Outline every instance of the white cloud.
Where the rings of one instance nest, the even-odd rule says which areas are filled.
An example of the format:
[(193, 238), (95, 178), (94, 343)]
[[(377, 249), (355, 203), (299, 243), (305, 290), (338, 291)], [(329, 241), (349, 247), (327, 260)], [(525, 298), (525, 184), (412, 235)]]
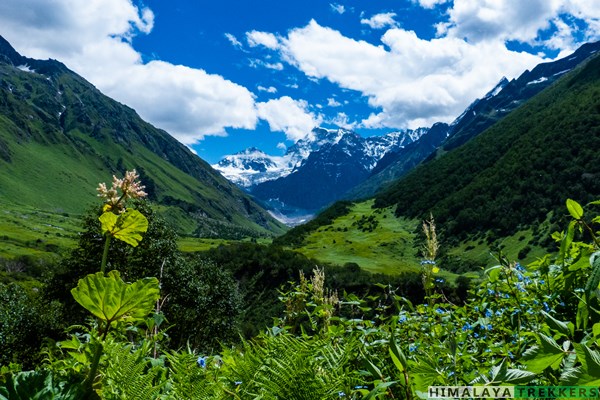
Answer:
[(294, 141), (294, 142), (311, 134), (311, 130), (322, 122), (322, 118), (311, 113), (308, 108), (308, 103), (303, 100), (295, 100), (287, 96), (256, 104), (260, 118), (267, 121), (272, 131), (280, 131), (285, 133), (288, 140)]
[(287, 38), (282, 39), (282, 56), (312, 79), (326, 79), (346, 89), (354, 90), (368, 97), (370, 105), (379, 111), (364, 121), (363, 125), (369, 127), (413, 128), (431, 124), (437, 121), (453, 121), (473, 99), (482, 96), (505, 75), (510, 78), (542, 61), (538, 56), (510, 51), (501, 42), (484, 42), (472, 44), (460, 39), (451, 37), (434, 39), (429, 41), (418, 38), (414, 32), (397, 28), (388, 30), (381, 39), (389, 49), (349, 38), (332, 29), (321, 26), (313, 20), (307, 26), (291, 30)]
[(228, 41), (235, 47), (241, 48), (243, 46), (241, 42), (236, 38), (236, 36), (230, 33), (226, 33), (224, 34)]
[(346, 9), (344, 5), (335, 3), (331, 3), (330, 6), (333, 11), (339, 14), (344, 14), (346, 11)]
[(259, 59), (249, 59), (249, 65), (254, 68), (264, 67), (264, 68), (276, 70), (280, 71), (284, 69), (284, 67), (282, 63), (281, 62), (269, 63)]
[(340, 104), (335, 98), (328, 98), (328, 104), (326, 104), (330, 107), (337, 107), (341, 106), (341, 102)]
[(391, 12), (389, 13), (382, 13), (374, 15), (368, 19), (361, 19), (361, 23), (369, 26), (373, 29), (381, 29), (387, 27), (393, 27), (399, 24), (393, 19), (398, 14)]
[[(584, 41), (600, 40), (600, 5), (597, 1), (577, 0), (455, 0), (453, 5), (448, 11), (449, 22), (440, 24), (438, 28), (439, 34), (462, 38), (467, 38), (471, 43), (485, 40), (518, 41), (524, 43), (554, 46), (569, 46), (570, 51), (579, 44), (573, 34), (575, 30), (568, 32), (564, 29), (570, 17), (578, 18), (584, 21), (588, 26)], [(557, 34), (546, 40), (540, 38), (540, 33), (553, 28), (558, 30)]]
[(256, 88), (260, 91), (263, 91), (269, 93), (277, 93), (277, 89), (276, 88), (272, 86), (268, 87), (265, 87), (260, 85)]
[(283, 142), (279, 142), (276, 147), (279, 149), (284, 151), (287, 150), (287, 146)]
[(191, 144), (207, 135), (225, 135), (226, 127), (234, 127), (252, 129), (256, 126), (257, 116), (253, 94), (245, 88), (218, 75), (209, 74), (202, 70), (179, 66), (160, 61), (154, 61), (144, 64), (139, 53), (132, 48), (131, 40), (136, 34), (151, 32), (154, 22), (154, 14), (148, 9), (140, 9), (127, 0), (93, 0), (83, 1), (61, 0), (1, 0), (0, 5), (0, 33), (21, 53), (29, 57), (58, 59), (91, 82), (106, 94), (136, 109), (141, 116), (150, 122), (168, 131), (184, 143)]
[(269, 49), (274, 50), (279, 47), (279, 42), (276, 36), (272, 33), (264, 32), (254, 30), (246, 33), (246, 38), (249, 46), (254, 47), (263, 46)]
[(424, 8), (431, 9), (435, 8), (437, 5), (444, 4), (450, 1), (451, 0), (420, 0), (416, 1), (420, 6)]

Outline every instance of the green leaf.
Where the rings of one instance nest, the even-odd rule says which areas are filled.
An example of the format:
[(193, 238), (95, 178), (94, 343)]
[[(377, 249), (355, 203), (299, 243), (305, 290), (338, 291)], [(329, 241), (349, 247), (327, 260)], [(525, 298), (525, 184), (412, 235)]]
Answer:
[(577, 202), (571, 199), (567, 199), (566, 204), (568, 210), (570, 214), (574, 219), (579, 220), (583, 217), (583, 209), (581, 205)]
[(121, 278), (118, 271), (112, 270), (106, 277), (100, 272), (89, 275), (79, 281), (77, 287), (71, 290), (74, 299), (95, 316), (110, 323), (119, 319), (127, 320), (144, 318), (153, 310), (155, 303), (159, 297), (159, 284), (157, 278), (145, 278), (130, 284), (125, 283)]
[(580, 299), (577, 310), (576, 317), (576, 325), (577, 329), (584, 328), (582, 329), (587, 329), (588, 322), (589, 316), (589, 311), (587, 305), (583, 299)]
[(592, 269), (592, 271), (589, 277), (584, 290), (586, 295), (586, 299), (590, 299), (593, 292), (597, 289), (600, 284), (600, 253), (596, 252), (590, 258)]
[(563, 350), (556, 342), (553, 338), (546, 336), (542, 334), (538, 334), (539, 346), (534, 346), (526, 351), (522, 359), (528, 371), (535, 373), (540, 373), (548, 367), (553, 369), (557, 369), (566, 353)]
[(133, 209), (129, 209), (118, 216), (111, 212), (106, 212), (99, 217), (101, 224), (102, 233), (111, 235), (113, 237), (129, 244), (134, 247), (136, 247), (142, 239), (142, 235), (148, 230), (148, 221), (146, 217), (138, 211)]
[(95, 392), (87, 392), (81, 383), (77, 383), (65, 382), (64, 379), (55, 379), (52, 372), (46, 370), (32, 371), (21, 372), (13, 375), (9, 375), (0, 388), (0, 400), (45, 400), (49, 399), (58, 400), (99, 399)]
[(407, 361), (406, 357), (398, 345), (395, 336), (394, 332), (391, 337), (390, 343), (390, 347), (389, 352), (392, 360), (400, 372), (405, 372), (408, 368)]
[(579, 344), (574, 344), (578, 359), (582, 365), (580, 370), (581, 374), (576, 384), (580, 386), (600, 386), (600, 352), (591, 349), (585, 345)]
[(549, 314), (544, 311), (540, 311), (545, 318), (546, 322), (549, 326), (551, 328), (565, 335), (565, 336), (569, 336), (571, 332), (566, 322), (565, 322), (558, 320)]

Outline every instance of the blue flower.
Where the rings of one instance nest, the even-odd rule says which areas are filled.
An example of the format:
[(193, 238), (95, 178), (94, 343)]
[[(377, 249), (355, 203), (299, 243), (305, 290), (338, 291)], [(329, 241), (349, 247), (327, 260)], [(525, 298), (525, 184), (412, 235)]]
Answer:
[(463, 325), (462, 330), (465, 331), (470, 330), (472, 329), (471, 325), (467, 322)]
[(338, 393), (339, 397), (345, 397), (346, 395), (343, 391), (339, 391)]
[(492, 317), (493, 313), (490, 309), (486, 309), (485, 314), (486, 317), (488, 318)]
[(413, 344), (412, 343), (409, 347), (409, 352), (413, 352), (419, 347), (417, 346)]
[(492, 324), (487, 324), (486, 327), (487, 330), (492, 330), (493, 327)]
[(398, 321), (398, 322), (402, 323), (407, 321), (407, 319), (406, 315), (400, 315)]
[(515, 267), (517, 271), (525, 271), (525, 269), (520, 263), (516, 263)]
[(488, 294), (490, 295), (494, 295), (495, 291), (494, 293), (494, 290), (490, 289), (487, 289)]
[(541, 279), (540, 278), (539, 282), (542, 286), (545, 282), (545, 280)]
[(237, 386), (241, 385), (242, 383), (242, 381), (236, 381), (233, 383)]
[(495, 313), (495, 315), (499, 317), (500, 316), (502, 315), (503, 310), (497, 310)]
[(479, 312), (479, 307), (477, 306), (475, 306), (474, 309), (475, 312)]
[(206, 366), (206, 358), (203, 356), (199, 356), (197, 360), (198, 365), (202, 368), (205, 368)]
[(354, 389), (368, 389), (368, 386), (364, 385), (357, 385), (359, 386), (355, 386)]
[(446, 311), (442, 310), (444, 309), (438, 308), (435, 310), (437, 312), (435, 313), (442, 314)]
[(474, 332), (473, 335), (475, 338), (479, 338), (479, 334), (476, 332)]
[(546, 312), (550, 311), (550, 309), (547, 303), (548, 302), (543, 302), (543, 305)]

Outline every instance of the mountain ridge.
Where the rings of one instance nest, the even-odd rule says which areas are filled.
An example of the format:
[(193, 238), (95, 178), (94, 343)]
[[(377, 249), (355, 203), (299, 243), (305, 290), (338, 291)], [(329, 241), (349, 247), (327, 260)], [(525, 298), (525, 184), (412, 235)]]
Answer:
[(112, 174), (122, 174), (125, 169), (137, 168), (150, 191), (152, 199), (160, 204), (166, 217), (178, 225), (180, 232), (202, 236), (235, 235), (235, 231), (262, 235), (282, 232), (283, 227), (244, 193), (166, 132), (157, 128), (142, 120), (134, 110), (105, 96), (91, 84), (56, 60), (36, 60), (22, 56), (4, 39), (0, 37), (0, 155), (0, 200), (46, 208), (59, 208), (71, 212), (82, 212), (95, 197), (94, 188), (99, 181), (109, 181)]

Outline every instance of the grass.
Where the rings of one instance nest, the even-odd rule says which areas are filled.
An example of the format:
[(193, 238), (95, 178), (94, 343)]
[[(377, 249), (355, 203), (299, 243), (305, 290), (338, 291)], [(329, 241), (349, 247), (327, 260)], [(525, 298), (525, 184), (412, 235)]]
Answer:
[(355, 204), (347, 215), (337, 218), (331, 225), (323, 226), (306, 238), (304, 245), (296, 250), (307, 256), (329, 263), (341, 265), (348, 263), (356, 263), (362, 268), (374, 273), (398, 274), (405, 271), (420, 271), (420, 258), (416, 253), (414, 239), (418, 220), (399, 219), (395, 217), (391, 208), (372, 210), (373, 200)]
[(62, 252), (75, 246), (80, 229), (79, 215), (40, 210), (34, 208), (4, 203), (0, 203), (1, 210), (0, 227), (0, 257), (9, 259), (21, 256), (31, 256), (45, 259), (54, 258)]

